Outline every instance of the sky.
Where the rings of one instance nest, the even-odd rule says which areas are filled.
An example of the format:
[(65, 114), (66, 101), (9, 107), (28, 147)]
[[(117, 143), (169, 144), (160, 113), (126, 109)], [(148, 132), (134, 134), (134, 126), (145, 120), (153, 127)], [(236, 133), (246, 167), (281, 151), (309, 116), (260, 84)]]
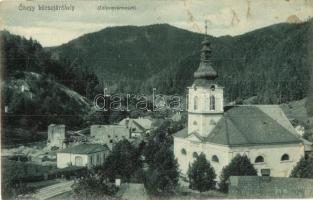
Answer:
[[(103, 0), (60, 0), (56, 1), (46, 0), (0, 0), (0, 30), (5, 29), (13, 33), (38, 40), (44, 47), (60, 45), (87, 33), (98, 31), (107, 27), (129, 25), (137, 25), (137, 26), (161, 23), (167, 23), (174, 26), (195, 32), (205, 33), (204, 22), (206, 19), (208, 23), (208, 34), (215, 36), (230, 35), (239, 35), (250, 31), (277, 23), (295, 21), (297, 22), (304, 21), (313, 16), (313, 0), (207, 0)], [(74, 11), (42, 11), (38, 10), (38, 5), (63, 5), (74, 6)], [(98, 5), (109, 7), (114, 7), (119, 6), (132, 8), (128, 10), (98, 10)], [(34, 5), (35, 11), (19, 10), (26, 7), (30, 8)]]

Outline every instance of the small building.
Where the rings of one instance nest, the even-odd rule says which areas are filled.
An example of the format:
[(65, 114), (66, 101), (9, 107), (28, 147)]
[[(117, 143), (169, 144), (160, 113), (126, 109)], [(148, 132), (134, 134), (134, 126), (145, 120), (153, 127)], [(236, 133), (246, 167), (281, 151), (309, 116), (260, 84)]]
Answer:
[(65, 140), (66, 138), (65, 133), (66, 129), (65, 125), (61, 124), (61, 125), (54, 124), (50, 124), (48, 127), (48, 135), (47, 146), (51, 148), (52, 147), (57, 147), (61, 149), (65, 148)]
[(97, 144), (81, 144), (68, 148), (62, 150), (57, 153), (57, 167), (60, 168), (65, 168), (70, 166), (74, 166), (91, 168), (94, 166), (100, 166), (104, 164), (105, 159), (109, 152), (109, 148), (105, 145)]
[(145, 136), (150, 130), (152, 126), (152, 121), (149, 119), (140, 117), (136, 119), (130, 118), (126, 118), (121, 121), (120, 121), (119, 125), (126, 127), (130, 131), (131, 135), (131, 137), (138, 137)]
[(94, 138), (97, 142), (104, 144), (108, 144), (110, 145), (119, 141), (123, 139), (128, 139), (130, 138), (130, 134), (129, 129), (124, 126), (118, 125), (92, 125), (90, 128), (90, 136)]

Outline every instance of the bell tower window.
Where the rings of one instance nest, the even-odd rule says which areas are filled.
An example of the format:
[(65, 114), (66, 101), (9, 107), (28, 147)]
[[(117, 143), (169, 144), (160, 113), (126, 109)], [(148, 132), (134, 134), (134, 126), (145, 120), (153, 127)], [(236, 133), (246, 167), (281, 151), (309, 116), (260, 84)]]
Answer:
[(197, 110), (198, 108), (198, 97), (196, 95), (194, 98), (194, 110)]
[(215, 109), (215, 98), (212, 94), (212, 96), (210, 96), (210, 110), (214, 111)]

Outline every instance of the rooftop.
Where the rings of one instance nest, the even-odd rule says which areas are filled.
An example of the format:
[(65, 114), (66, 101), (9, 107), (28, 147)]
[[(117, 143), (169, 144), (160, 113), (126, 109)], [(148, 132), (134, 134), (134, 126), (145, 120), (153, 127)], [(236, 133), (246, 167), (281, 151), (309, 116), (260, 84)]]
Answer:
[(271, 144), (301, 143), (302, 142), (299, 138), (295, 130), (278, 105), (251, 105), (247, 106), (235, 106), (227, 110), (212, 131), (207, 137), (202, 137), (198, 132), (188, 133), (186, 128), (174, 134), (174, 137), (186, 138), (192, 135), (196, 136), (200, 140), (204, 142), (213, 143), (230, 146), (260, 145)]
[(98, 144), (78, 144), (80, 145), (73, 146), (62, 150), (57, 153), (64, 153), (81, 154), (88, 154), (98, 152), (105, 151), (109, 150), (107, 146), (102, 145)]

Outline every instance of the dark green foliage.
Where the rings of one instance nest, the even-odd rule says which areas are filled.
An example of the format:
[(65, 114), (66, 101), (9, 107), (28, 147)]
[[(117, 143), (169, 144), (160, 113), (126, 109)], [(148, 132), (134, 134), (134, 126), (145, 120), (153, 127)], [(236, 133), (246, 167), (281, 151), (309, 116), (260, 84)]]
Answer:
[(122, 180), (128, 182), (133, 174), (142, 167), (142, 163), (139, 151), (128, 141), (127, 140), (123, 140), (115, 144), (112, 151), (106, 159), (103, 168), (105, 174), (109, 179), (113, 181), (114, 179), (118, 177), (122, 178)]
[(306, 129), (302, 137), (307, 140), (311, 142), (313, 142), (313, 128), (309, 128), (311, 129)]
[(179, 178), (178, 165), (177, 160), (175, 160), (173, 152), (170, 150), (168, 146), (162, 145), (161, 147), (156, 153), (153, 160), (149, 165), (148, 172), (147, 170), (145, 181), (145, 187), (150, 194), (158, 195), (162, 194), (164, 195), (168, 194), (173, 193), (178, 183)]
[(164, 120), (158, 127), (158, 128), (151, 133), (146, 144), (144, 146), (143, 155), (145, 156), (145, 160), (148, 165), (148, 169), (146, 174), (145, 183), (145, 187), (149, 193), (156, 195), (161, 194), (168, 194), (173, 192), (178, 183), (179, 178), (178, 165), (177, 161), (174, 157), (173, 151), (169, 148), (173, 145), (173, 139), (169, 132), (171, 125), (171, 120)]
[(228, 185), (229, 177), (232, 176), (256, 176), (257, 174), (257, 172), (253, 165), (251, 163), (249, 158), (245, 155), (242, 156), (238, 154), (238, 155), (235, 156), (228, 165), (224, 167), (221, 174), (220, 179), (219, 187), (222, 192), (227, 192), (228, 190)]
[(211, 165), (209, 161), (208, 161), (203, 153), (201, 153), (195, 160), (189, 168), (187, 174), (188, 174), (189, 182), (189, 187), (192, 189), (197, 190), (201, 192), (207, 191), (215, 188), (215, 183), (214, 178), (215, 180), (216, 176), (214, 169)]
[(291, 173), (290, 177), (297, 178), (309, 178), (313, 179), (313, 157), (310, 157), (306, 159), (305, 158), (301, 158), (299, 162), (297, 164), (293, 169)]
[(145, 161), (150, 165), (154, 165), (154, 162), (155, 156), (162, 146), (169, 146), (173, 145), (173, 139), (171, 135), (169, 135), (169, 128), (171, 124), (171, 121), (169, 120), (164, 120), (157, 128), (157, 129), (150, 133), (150, 135), (144, 149), (144, 151), (143, 153), (145, 157)]
[(107, 183), (104, 176), (102, 174), (98, 173), (91, 172), (86, 175), (82, 177), (72, 186), (73, 190), (73, 195), (74, 199), (88, 199), (96, 200), (113, 199), (117, 199), (113, 197), (112, 197), (117, 191), (116, 187)]
[[(308, 116), (313, 117), (313, 59), (312, 57), (311, 66), (311, 79), (309, 83), (309, 86), (307, 96), (306, 102), (305, 106), (307, 111)], [(312, 43), (313, 45), (313, 42)]]
[[(85, 35), (59, 47), (48, 49), (61, 60), (66, 58), (73, 62), (80, 58), (82, 68), (87, 67), (97, 74), (98, 78), (106, 81), (106, 86), (112, 90), (135, 93), (139, 91), (151, 93), (154, 86), (160, 94), (184, 94), (186, 86), (192, 85), (193, 73), (199, 66), (199, 52), (203, 35), (187, 31), (163, 24), (140, 27), (131, 26), (107, 28), (98, 32)], [(238, 98), (244, 99), (253, 96), (257, 96), (257, 103), (279, 103), (303, 98), (306, 94), (308, 83), (311, 51), (309, 45), (312, 41), (310, 27), (312, 27), (312, 20), (299, 24), (278, 24), (259, 29), (236, 37), (226, 36), (217, 38), (209, 37), (212, 44), (213, 56), (213, 65), (220, 75), (217, 82), (225, 87), (225, 94), (228, 101), (232, 101)]]
[[(310, 80), (308, 83), (309, 86), (307, 94), (306, 105), (307, 112), (308, 116), (309, 116), (313, 117), (313, 55), (312, 57), (313, 42), (312, 40), (308, 40), (308, 51), (310, 51), (309, 54), (310, 52), (308, 59), (308, 67), (310, 71), (309, 72), (310, 76)], [(312, 24), (309, 28), (308, 33), (309, 31), (309, 35), (313, 35), (313, 27)]]

